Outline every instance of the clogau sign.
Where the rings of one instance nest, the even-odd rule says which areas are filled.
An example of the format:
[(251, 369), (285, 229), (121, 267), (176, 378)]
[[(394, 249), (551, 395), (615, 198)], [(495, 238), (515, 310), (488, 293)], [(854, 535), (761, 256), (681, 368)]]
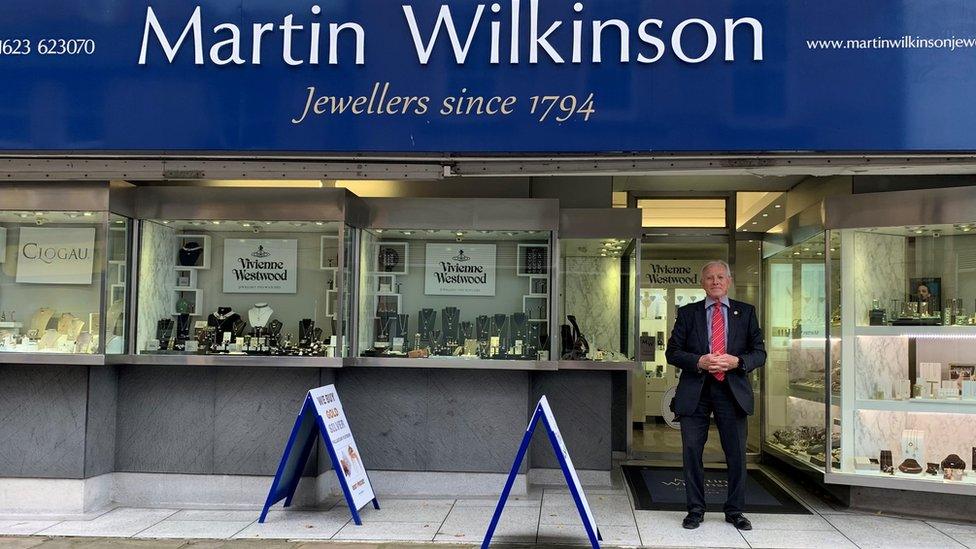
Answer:
[(495, 296), (496, 245), (492, 244), (442, 244), (428, 243), (426, 247), (425, 274), (425, 295)]
[(224, 243), (223, 287), (224, 293), (297, 293), (297, 239), (227, 239)]
[(66, 228), (37, 228), (25, 227), (20, 229), (20, 238), (16, 276), (16, 283), (55, 284), (91, 284), (93, 272), (95, 228), (70, 229)]

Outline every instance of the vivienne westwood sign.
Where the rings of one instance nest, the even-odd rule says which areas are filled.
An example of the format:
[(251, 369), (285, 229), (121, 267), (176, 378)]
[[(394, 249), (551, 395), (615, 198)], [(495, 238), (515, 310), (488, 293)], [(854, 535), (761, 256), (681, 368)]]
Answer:
[(223, 283), (223, 293), (297, 293), (297, 239), (225, 239), (224, 244)]
[(16, 283), (53, 284), (92, 284), (95, 240), (95, 228), (43, 228), (25, 227), (20, 229), (16, 275)]
[(477, 296), (495, 296), (496, 245), (492, 244), (446, 243), (428, 243), (426, 247), (425, 274), (425, 295)]

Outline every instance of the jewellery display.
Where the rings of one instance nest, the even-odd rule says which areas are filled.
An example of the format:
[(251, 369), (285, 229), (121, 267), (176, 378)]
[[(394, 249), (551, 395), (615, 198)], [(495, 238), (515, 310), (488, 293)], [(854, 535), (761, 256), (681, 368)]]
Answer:
[(304, 347), (310, 345), (313, 340), (313, 332), (315, 324), (312, 319), (302, 319), (299, 323), (299, 327), (298, 331), (299, 337), (299, 346)]
[(184, 243), (178, 251), (178, 260), (179, 266), (189, 267), (197, 265), (203, 250), (201, 243), (190, 241)]
[(434, 333), (436, 318), (436, 310), (426, 308), (420, 310), (418, 314), (418, 318), (419, 342), (416, 348), (423, 346), (429, 348), (433, 346), (435, 341)]
[(441, 312), (443, 339), (444, 346), (449, 349), (452, 354), (456, 348), (460, 345), (461, 338), (460, 325), (460, 310), (455, 307), (445, 307)]
[(511, 340), (510, 342), (512, 351), (511, 354), (514, 358), (520, 358), (524, 356), (528, 337), (527, 322), (527, 317), (525, 313), (514, 313), (511, 318)]
[(894, 474), (893, 459), (892, 452), (889, 450), (882, 450), (880, 453), (879, 466), (882, 473), (890, 474)]
[(927, 463), (926, 474), (935, 476), (939, 476), (939, 471), (940, 465), (937, 463), (932, 463)]
[[(826, 458), (825, 454), (826, 446), (825, 430), (823, 427), (801, 426), (791, 429), (778, 430), (773, 433), (772, 442), (781, 447), (784, 451), (823, 467)], [(831, 458), (834, 467), (839, 467), (841, 444), (839, 433), (833, 433), (831, 439), (832, 454)]]
[(904, 460), (899, 466), (898, 468), (902, 473), (911, 474), (921, 474), (923, 469), (919, 463), (913, 459), (909, 458)]
[(248, 320), (251, 326), (256, 328), (261, 327), (261, 328), (266, 327), (274, 311), (268, 303), (263, 302), (259, 303), (255, 303), (254, 307), (248, 310)]
[[(30, 330), (34, 331), (37, 334), (43, 334), (47, 327), (50, 320), (54, 313), (54, 310), (49, 308), (44, 307), (39, 309), (32, 317), (30, 323)], [(35, 338), (40, 336), (35, 335)]]

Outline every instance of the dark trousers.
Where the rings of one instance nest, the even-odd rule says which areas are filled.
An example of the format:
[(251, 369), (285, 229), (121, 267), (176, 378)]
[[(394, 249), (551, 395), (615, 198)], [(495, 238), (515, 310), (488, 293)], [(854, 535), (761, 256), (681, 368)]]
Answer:
[(688, 512), (704, 514), (706, 508), (704, 478), (703, 452), (708, 436), (710, 421), (710, 415), (714, 415), (722, 446), (726, 457), (728, 481), (728, 494), (724, 509), (726, 515), (743, 513), (745, 501), (747, 416), (740, 408), (727, 382), (719, 382), (709, 375), (704, 384), (698, 406), (692, 415), (679, 417), (683, 451), (683, 464)]

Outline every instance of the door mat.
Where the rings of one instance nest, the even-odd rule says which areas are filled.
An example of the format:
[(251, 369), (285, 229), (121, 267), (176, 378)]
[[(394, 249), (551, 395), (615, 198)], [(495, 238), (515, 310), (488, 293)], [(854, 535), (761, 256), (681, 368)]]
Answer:
[[(686, 511), (685, 486), (682, 468), (639, 465), (621, 465), (623, 473), (634, 500), (636, 509), (644, 510)], [(745, 513), (796, 514), (811, 514), (811, 512), (789, 493), (782, 488), (763, 471), (759, 469), (747, 470)], [(717, 468), (705, 468), (705, 498), (709, 511), (721, 512), (727, 494), (727, 477), (725, 469)]]

